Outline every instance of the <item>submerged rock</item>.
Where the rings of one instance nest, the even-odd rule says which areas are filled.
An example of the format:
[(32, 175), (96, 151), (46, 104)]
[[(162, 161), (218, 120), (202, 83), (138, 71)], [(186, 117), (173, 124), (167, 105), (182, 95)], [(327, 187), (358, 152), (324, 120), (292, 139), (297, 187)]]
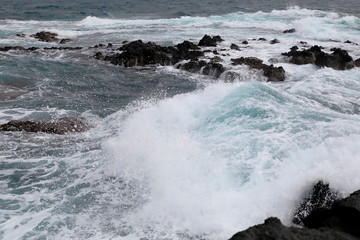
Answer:
[(21, 46), (6, 46), (4, 47), (0, 47), (0, 51), (7, 52), (5, 51), (16, 50), (25, 50), (25, 48)]
[(316, 209), (321, 208), (325, 208), (330, 209), (333, 203), (338, 199), (339, 199), (339, 193), (334, 190), (330, 188), (328, 183), (324, 183), (323, 181), (320, 181), (314, 185), (311, 192), (304, 199), (294, 215), (293, 222), (296, 224), (300, 225), (304, 225), (303, 221), (310, 213)]
[(243, 57), (235, 59), (231, 59), (233, 63), (233, 65), (246, 65), (252, 68), (256, 69), (263, 70), (263, 72), (264, 76), (268, 78), (268, 81), (277, 82), (286, 80), (285, 79), (285, 70), (281, 67), (276, 67), (272, 65), (273, 64), (269, 65), (264, 64), (262, 60), (257, 58), (251, 57), (245, 58)]
[(204, 37), (199, 41), (198, 46), (212, 47), (216, 47), (218, 42), (220, 42), (224, 41), (220, 36), (216, 36), (212, 37), (208, 35), (204, 35)]
[(37, 132), (42, 132), (56, 134), (64, 134), (68, 132), (83, 132), (89, 130), (90, 126), (86, 123), (79, 119), (74, 117), (63, 117), (54, 121), (42, 122), (24, 121), (14, 120), (9, 122), (5, 124), (0, 125), (0, 131), (16, 131)]

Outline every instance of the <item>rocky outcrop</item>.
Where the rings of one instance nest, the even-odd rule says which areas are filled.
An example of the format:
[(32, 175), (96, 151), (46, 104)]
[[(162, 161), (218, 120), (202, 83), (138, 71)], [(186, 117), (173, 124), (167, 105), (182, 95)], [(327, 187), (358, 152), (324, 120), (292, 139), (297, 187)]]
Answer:
[(220, 42), (224, 41), (220, 36), (216, 36), (212, 37), (208, 35), (206, 35), (199, 41), (198, 46), (211, 47), (216, 47), (218, 42)]
[(354, 62), (354, 63), (356, 67), (360, 67), (360, 58), (355, 61)]
[(360, 190), (353, 193), (348, 197), (344, 199), (335, 202), (330, 209), (324, 208), (320, 208), (316, 209), (308, 216), (304, 219), (304, 223), (305, 227), (312, 228), (326, 228), (335, 229), (335, 230), (348, 233), (360, 239)]
[(335, 191), (331, 190), (328, 184), (320, 182), (314, 186), (310, 195), (305, 200), (300, 208), (312, 212), (304, 217), (300, 216), (305, 228), (291, 227), (287, 227), (282, 224), (279, 219), (273, 217), (265, 220), (263, 224), (257, 225), (241, 232), (236, 233), (230, 240), (265, 240), (269, 239), (284, 240), (351, 240), (360, 239), (360, 190), (353, 193), (350, 196), (340, 200), (338, 199), (338, 195)]
[(237, 233), (229, 239), (232, 240), (359, 240), (356, 237), (349, 234), (331, 229), (303, 229), (291, 227), (289, 228), (283, 225), (279, 219), (275, 218), (267, 218), (263, 224), (257, 225), (250, 228), (244, 231)]
[(307, 64), (314, 64), (320, 67), (328, 67), (332, 68), (336, 70), (346, 70), (355, 67), (355, 64), (352, 58), (348, 53), (348, 52), (339, 48), (335, 48), (331, 49), (332, 53), (330, 54), (322, 51), (321, 47), (316, 45), (310, 48), (298, 52), (298, 48), (295, 46), (291, 48), (290, 52), (281, 54), (290, 57), (290, 62), (298, 65)]
[(258, 69), (263, 71), (264, 76), (268, 78), (268, 81), (275, 82), (284, 81), (285, 79), (285, 70), (281, 67), (276, 67), (272, 65), (268, 65), (264, 64), (262, 60), (257, 58), (249, 57), (248, 58), (240, 57), (242, 58), (232, 59), (233, 65), (241, 65), (241, 64), (249, 66), (251, 68)]
[(15, 131), (36, 132), (42, 132), (56, 134), (64, 134), (70, 132), (83, 132), (89, 130), (90, 126), (86, 123), (79, 119), (74, 117), (65, 117), (52, 121), (42, 122), (24, 121), (14, 120), (9, 122), (5, 124), (0, 125), (0, 131)]
[(297, 210), (294, 215), (293, 222), (294, 223), (299, 225), (304, 226), (304, 219), (309, 216), (312, 211), (319, 208), (325, 208), (329, 209), (335, 201), (340, 198), (338, 192), (330, 188), (329, 184), (322, 181), (320, 181), (314, 185), (311, 191), (307, 195), (302, 202)]

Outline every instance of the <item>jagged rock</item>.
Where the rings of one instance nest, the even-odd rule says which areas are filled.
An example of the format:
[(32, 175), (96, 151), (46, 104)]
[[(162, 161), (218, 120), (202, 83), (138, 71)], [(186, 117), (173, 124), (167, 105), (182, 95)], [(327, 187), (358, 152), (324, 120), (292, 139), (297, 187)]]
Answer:
[(323, 181), (319, 181), (313, 186), (312, 191), (307, 195), (309, 196), (305, 197), (301, 204), (294, 214), (293, 223), (300, 225), (304, 225), (303, 222), (306, 217), (313, 211), (316, 209), (321, 208), (325, 208), (330, 209), (332, 205), (335, 201), (339, 199), (339, 195), (338, 192), (330, 188), (328, 183), (324, 183)]
[(268, 65), (264, 64), (262, 60), (257, 58), (251, 57), (247, 58), (241, 57), (242, 58), (232, 59), (233, 65), (241, 65), (241, 64), (249, 66), (251, 68), (262, 70), (263, 70), (264, 74), (264, 76), (268, 78), (268, 81), (278, 82), (279, 81), (284, 81), (285, 79), (285, 70), (281, 67), (275, 67), (272, 65)]
[(265, 220), (264, 224), (262, 224), (251, 227), (244, 231), (237, 233), (230, 238), (230, 240), (359, 240), (355, 237), (346, 233), (337, 231), (332, 229), (305, 229), (295, 228), (291, 227), (289, 228), (283, 225), (279, 219), (275, 218), (269, 218)]
[(354, 236), (360, 239), (360, 191), (356, 191), (346, 198), (335, 202), (330, 209), (323, 208), (319, 208), (315, 210), (308, 216), (304, 219), (304, 223), (305, 227), (312, 228), (329, 228), (334, 229), (338, 231), (345, 232)]
[(31, 35), (30, 36), (35, 38), (39, 40), (39, 41), (48, 42), (56, 42), (60, 40), (57, 38), (58, 34), (50, 32), (44, 31), (42, 31), (35, 34)]
[(281, 42), (277, 39), (274, 39), (270, 41), (270, 44), (276, 44)]
[(68, 38), (64, 38), (66, 39), (61, 39), (59, 43), (62, 44), (64, 44), (72, 41), (72, 39)]
[(231, 44), (230, 49), (236, 50), (240, 50), (239, 46), (235, 44)]
[(179, 69), (188, 71), (194, 73), (200, 73), (206, 75), (207, 75), (218, 78), (226, 69), (224, 68), (222, 64), (213, 61), (207, 62), (203, 60), (198, 61), (196, 60), (192, 60), (190, 61), (182, 64), (178, 64), (175, 66)]
[(288, 33), (292, 33), (296, 32), (295, 28), (291, 28), (293, 29), (284, 30), (283, 33), (286, 33), (284, 34)]
[(298, 51), (293, 47), (290, 52), (281, 54), (283, 55), (291, 57), (290, 62), (296, 64), (300, 65), (305, 64), (310, 64), (308, 63), (314, 64), (320, 67), (328, 67), (332, 68), (336, 70), (344, 70), (354, 68), (355, 64), (352, 58), (347, 51), (337, 48), (330, 49), (334, 53), (330, 54), (323, 52), (319, 46), (316, 45), (306, 50)]
[(173, 62), (177, 62), (181, 60), (196, 59), (202, 56), (204, 56), (204, 53), (200, 51), (197, 51), (200, 49), (197, 45), (193, 43), (188, 41), (184, 41), (183, 43), (177, 44), (175, 47), (177, 48), (167, 47), (172, 50), (171, 51), (173, 55)]
[(220, 36), (216, 36), (212, 37), (208, 35), (204, 35), (204, 37), (199, 41), (198, 46), (215, 47), (216, 47), (218, 42), (220, 42), (224, 41)]
[(192, 60), (183, 64), (178, 64), (177, 67), (179, 69), (188, 71), (194, 73), (199, 73), (202, 68), (203, 67), (207, 65), (207, 62), (203, 60), (199, 61), (195, 60)]
[(222, 64), (213, 62), (210, 62), (206, 64), (202, 70), (201, 74), (212, 76), (218, 78), (219, 78), (221, 74), (225, 71), (225, 69)]
[(89, 125), (77, 118), (73, 117), (64, 117), (54, 121), (43, 122), (23, 121), (14, 120), (4, 124), (0, 125), (0, 131), (16, 131), (37, 132), (41, 132), (57, 134), (64, 134), (68, 132), (82, 132), (87, 131), (90, 127)]
[(25, 50), (25, 48), (21, 46), (7, 46), (3, 47), (0, 47), (0, 51), (4, 51), (5, 53), (5, 51), (16, 50)]
[(94, 56), (95, 59), (102, 60), (104, 59), (104, 55), (100, 52), (97, 52)]

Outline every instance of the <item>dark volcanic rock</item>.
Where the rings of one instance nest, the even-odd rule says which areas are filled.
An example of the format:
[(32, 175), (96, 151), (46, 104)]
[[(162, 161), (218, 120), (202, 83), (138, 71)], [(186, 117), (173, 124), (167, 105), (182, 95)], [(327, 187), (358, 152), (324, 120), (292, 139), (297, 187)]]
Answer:
[(252, 227), (244, 231), (236, 233), (230, 240), (354, 240), (358, 238), (345, 233), (330, 229), (318, 229), (320, 230), (313, 229), (309, 229), (289, 228), (283, 225), (278, 218), (269, 218), (265, 220), (264, 224), (257, 225)]
[(336, 70), (344, 70), (354, 68), (355, 64), (352, 58), (347, 51), (338, 48), (330, 49), (334, 52), (330, 54), (323, 52), (319, 46), (316, 45), (311, 48), (299, 51), (293, 47), (290, 52), (281, 54), (283, 55), (291, 57), (290, 62), (296, 64), (300, 65), (305, 64), (310, 64), (308, 63), (314, 64), (320, 67), (328, 67), (332, 68)]
[(268, 65), (264, 64), (262, 60), (257, 58), (251, 57), (247, 58), (241, 57), (242, 58), (232, 59), (233, 63), (233, 65), (238, 65), (243, 64), (255, 69), (263, 70), (264, 74), (264, 76), (268, 78), (268, 81), (278, 82), (279, 81), (284, 81), (285, 79), (285, 70), (281, 67), (275, 67), (272, 65)]
[(296, 32), (295, 28), (291, 28), (293, 29), (289, 29), (282, 32), (284, 33), (292, 33)]
[(47, 48), (47, 47), (43, 49), (45, 50), (79, 50), (83, 48), (81, 47), (53, 47)]
[(281, 42), (277, 39), (274, 39), (269, 42), (272, 44), (276, 44)]
[(25, 50), (25, 48), (21, 46), (7, 46), (3, 47), (0, 47), (0, 51), (4, 51), (5, 53), (5, 51), (16, 50)]
[(265, 38), (259, 38), (258, 41), (267, 41), (267, 39)]
[(354, 63), (356, 67), (360, 67), (360, 58), (358, 59), (354, 62)]
[(20, 37), (23, 38), (27, 36), (24, 34), (16, 34), (17, 37)]
[(172, 64), (172, 56), (175, 50), (157, 45), (151, 42), (145, 43), (140, 40), (138, 40), (126, 44), (122, 46), (119, 50), (123, 51), (123, 53), (106, 56), (104, 59), (116, 65), (122, 65), (125, 67), (143, 66), (153, 64), (168, 65)]
[(44, 31), (40, 32), (39, 32), (35, 34), (31, 35), (30, 36), (35, 38), (39, 40), (39, 41), (48, 42), (56, 42), (60, 39), (57, 38), (58, 34)]
[(304, 220), (310, 213), (316, 209), (321, 208), (325, 208), (330, 209), (332, 205), (335, 201), (339, 199), (339, 193), (334, 190), (330, 189), (329, 184), (321, 181), (318, 182), (318, 183), (313, 186), (312, 190), (308, 195), (303, 201), (298, 209), (294, 215), (293, 221), (295, 224), (302, 225)]
[(239, 46), (235, 44), (231, 44), (230, 49), (236, 50), (240, 50)]
[(59, 43), (62, 44), (64, 44), (72, 41), (72, 39), (68, 38), (64, 38), (66, 39), (61, 39)]
[(218, 42), (220, 42), (224, 41), (220, 36), (216, 36), (212, 37), (208, 35), (205, 35), (199, 42), (198, 46), (215, 47), (216, 47)]
[(360, 191), (356, 191), (346, 198), (341, 200), (337, 201), (333, 204), (331, 209), (321, 208), (315, 210), (307, 217), (304, 220), (305, 227), (312, 228), (329, 228), (348, 233), (357, 237), (360, 238)]
[(192, 60), (186, 63), (176, 65), (177, 68), (180, 69), (188, 71), (194, 73), (200, 73), (206, 75), (212, 76), (217, 78), (226, 70), (223, 66), (222, 64), (215, 62), (209, 61), (211, 62), (207, 62), (203, 60), (198, 61), (196, 60)]
[(72, 117), (64, 117), (55, 121), (43, 122), (22, 121), (14, 120), (0, 126), (0, 131), (16, 131), (37, 132), (41, 132), (57, 134), (64, 134), (68, 132), (82, 132), (87, 131), (90, 127), (89, 125), (79, 119)]
[(250, 43), (246, 40), (245, 40), (241, 42), (243, 43), (241, 44), (245, 44), (246, 45)]

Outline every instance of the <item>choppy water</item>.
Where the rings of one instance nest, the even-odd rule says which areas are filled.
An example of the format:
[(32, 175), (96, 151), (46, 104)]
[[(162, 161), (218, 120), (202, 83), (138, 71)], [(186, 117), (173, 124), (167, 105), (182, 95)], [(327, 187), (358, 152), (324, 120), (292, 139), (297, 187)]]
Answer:
[[(68, 46), (85, 46), (77, 51), (0, 52), (0, 125), (12, 119), (39, 120), (68, 115), (84, 118), (95, 127), (87, 132), (59, 136), (40, 133), (0, 133), (0, 239), (226, 239), (236, 232), (263, 221), (268, 216), (278, 216), (286, 224), (291, 224), (291, 217), (304, 191), (316, 181), (322, 179), (345, 195), (360, 187), (359, 171), (360, 135), (360, 68), (340, 71), (308, 65), (298, 66), (287, 63), (280, 54), (301, 41), (324, 46), (326, 50), (332, 47), (343, 47), (356, 59), (360, 58), (359, 45), (343, 43), (347, 40), (360, 44), (360, 21), (354, 2), (321, 4), (312, 2), (270, 2), (266, 4), (229, 1), (219, 6), (215, 1), (198, 2), (184, 1), (173, 3), (166, 1), (144, 2), (136, 1), (128, 2), (59, 1), (53, 2), (33, 1), (27, 5), (12, 1), (4, 1), (0, 7), (0, 46), (11, 45), (50, 47), (57, 44), (39, 42), (28, 36), (36, 32), (46, 30), (58, 33), (61, 37), (74, 39)], [(284, 83), (265, 83), (259, 73), (243, 67), (235, 69), (241, 77), (233, 83), (176, 70), (171, 67), (125, 69), (90, 58), (95, 50), (87, 48), (99, 43), (112, 43), (119, 46), (122, 41), (141, 39), (167, 45), (175, 44), (190, 39), (196, 43), (205, 34), (221, 35), (225, 40), (218, 49), (255, 38), (280, 39), (280, 45), (254, 41), (239, 51), (228, 52), (232, 57), (255, 56), (267, 63), (277, 61), (288, 72)], [(282, 30), (296, 28), (295, 34), (283, 35)], [(27, 34), (25, 38), (15, 37), (19, 33)], [(300, 5), (288, 9), (290, 3)]]

